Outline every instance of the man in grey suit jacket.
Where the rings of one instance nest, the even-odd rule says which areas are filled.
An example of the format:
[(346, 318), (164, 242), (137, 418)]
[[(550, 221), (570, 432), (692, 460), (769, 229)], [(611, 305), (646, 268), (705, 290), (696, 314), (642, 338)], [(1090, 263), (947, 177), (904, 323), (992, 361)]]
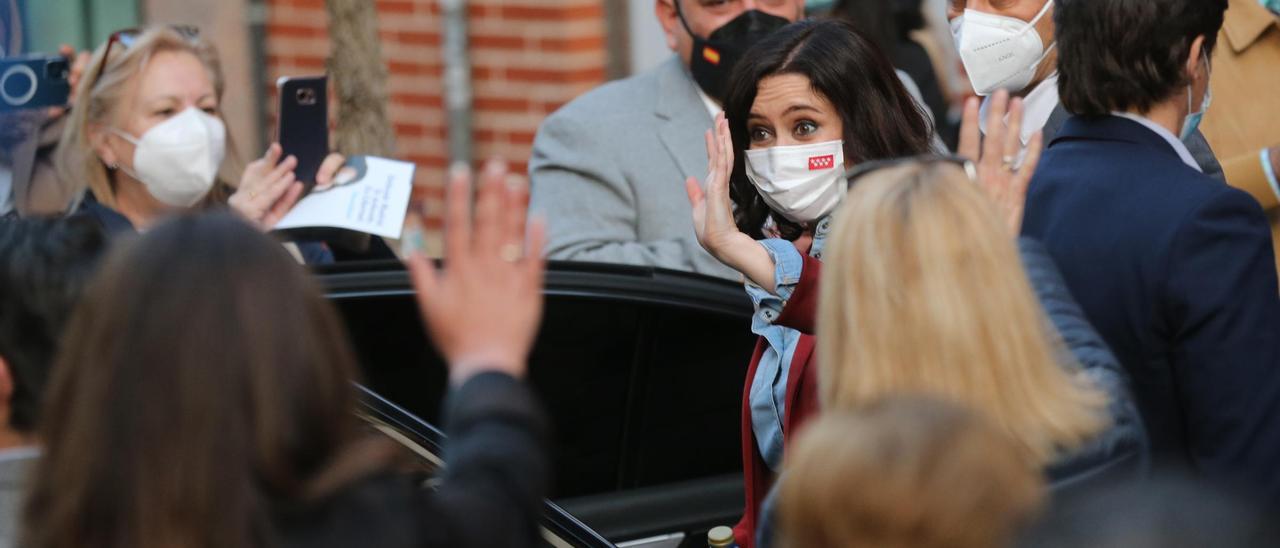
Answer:
[[(1045, 6), (1055, 0), (1012, 0), (1003, 3), (998, 7), (989, 2), (972, 0), (956, 0), (947, 3), (947, 18), (954, 23), (957, 18), (962, 16), (966, 8), (987, 14), (1028, 22), (1035, 21), (1034, 29), (1041, 39), (1046, 54), (1041, 59), (1029, 84), (1022, 90), (1009, 90), (1015, 95), (1023, 98), (1025, 102), (1025, 112), (1022, 141), (1025, 146), (1036, 131), (1042, 131), (1044, 144), (1050, 143), (1070, 116), (1059, 100), (1057, 88), (1057, 52), (1054, 47), (1055, 35), (1053, 14), (1054, 6)], [(1198, 130), (1184, 143), (1205, 174), (1222, 181), (1226, 181), (1222, 168), (1203, 135)], [(982, 56), (974, 56), (965, 63), (979, 63)], [(960, 50), (963, 59), (965, 46), (957, 42), (956, 47)], [(984, 67), (969, 67), (971, 73), (979, 71)], [(981, 42), (971, 40), (973, 46), (982, 46)], [(988, 37), (988, 41), (1003, 37)], [(1037, 20), (1043, 9), (1047, 11)], [(985, 131), (985, 115), (982, 120)]]
[(555, 260), (619, 263), (677, 269), (732, 279), (741, 277), (708, 255), (696, 241), (684, 182), (689, 176), (702, 180), (708, 171), (703, 133), (712, 128), (712, 113), (719, 110), (718, 102), (701, 90), (689, 71), (696, 34), (704, 40), (720, 27), (753, 8), (794, 22), (803, 15), (803, 0), (764, 4), (748, 1), (709, 6), (695, 0), (656, 0), (656, 12), (675, 55), (661, 66), (628, 79), (606, 84), (576, 99), (545, 120), (535, 140), (530, 167), (531, 211), (548, 219), (548, 257)]

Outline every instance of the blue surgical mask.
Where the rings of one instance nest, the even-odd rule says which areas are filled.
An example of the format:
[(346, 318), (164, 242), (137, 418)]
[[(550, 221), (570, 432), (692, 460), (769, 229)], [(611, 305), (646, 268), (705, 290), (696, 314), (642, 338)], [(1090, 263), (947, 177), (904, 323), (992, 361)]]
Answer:
[(1271, 11), (1280, 16), (1280, 0), (1259, 0), (1260, 4)]
[[(1183, 125), (1180, 137), (1183, 142), (1187, 141), (1195, 134), (1203, 120), (1205, 114), (1210, 107), (1212, 102), (1212, 91), (1211, 87), (1206, 87), (1206, 91), (1199, 111), (1192, 112), (1193, 83), (1189, 83), (1187, 93), (1188, 110), (1190, 114), (1186, 118)], [(1211, 75), (1211, 68), (1209, 65), (1209, 58), (1207, 54), (1202, 52), (1206, 67), (1206, 73), (1207, 80)]]

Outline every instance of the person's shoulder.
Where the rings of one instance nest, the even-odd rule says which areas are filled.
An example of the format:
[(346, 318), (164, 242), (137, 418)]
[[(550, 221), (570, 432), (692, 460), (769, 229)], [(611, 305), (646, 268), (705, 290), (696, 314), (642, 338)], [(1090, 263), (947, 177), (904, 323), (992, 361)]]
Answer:
[(650, 70), (622, 79), (603, 84), (574, 99), (547, 117), (547, 123), (554, 123), (563, 121), (613, 119), (639, 116), (653, 113), (659, 93), (659, 82), (661, 73), (671, 68), (665, 63)]
[(1185, 185), (1191, 194), (1186, 201), (1193, 217), (1235, 217), (1245, 222), (1251, 222), (1260, 226), (1267, 225), (1265, 214), (1260, 204), (1251, 195), (1244, 191), (1197, 172), (1196, 177), (1188, 177)]

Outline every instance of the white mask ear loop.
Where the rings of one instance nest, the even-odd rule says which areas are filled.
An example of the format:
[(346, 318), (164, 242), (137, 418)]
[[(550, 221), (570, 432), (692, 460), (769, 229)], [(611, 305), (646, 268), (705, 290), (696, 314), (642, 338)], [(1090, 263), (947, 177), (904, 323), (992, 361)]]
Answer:
[[(1034, 30), (1039, 21), (1047, 14), (1050, 8), (1054, 4), (1054, 0), (1047, 0), (1045, 4), (1037, 15), (1028, 23), (1023, 32), (1030, 30)], [(1037, 60), (1036, 64), (1037, 70), (1044, 61), (1056, 47), (1056, 31), (1055, 33), (1055, 40), (1048, 45), (1041, 57)], [(1037, 30), (1037, 35), (1039, 34)]]
[(1028, 26), (1034, 28), (1037, 23), (1048, 13), (1049, 9), (1053, 4), (1054, 0), (1047, 0), (1044, 5), (1038, 13), (1028, 24)]
[[(140, 140), (122, 130), (112, 126), (107, 126), (107, 131), (131, 143), (136, 147), (140, 145)], [(109, 170), (119, 170), (124, 172), (137, 181), (141, 181), (138, 175), (130, 169), (117, 162), (107, 163)]]

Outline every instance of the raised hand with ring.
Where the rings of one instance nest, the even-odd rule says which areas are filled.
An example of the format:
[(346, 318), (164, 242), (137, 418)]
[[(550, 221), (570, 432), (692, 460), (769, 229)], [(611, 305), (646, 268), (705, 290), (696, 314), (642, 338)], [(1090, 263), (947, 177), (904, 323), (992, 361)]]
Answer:
[(980, 129), (980, 101), (976, 98), (969, 99), (965, 106), (958, 153), (975, 162), (979, 180), (987, 194), (998, 207), (1013, 235), (1019, 235), (1028, 187), (1040, 158), (1043, 140), (1042, 132), (1035, 132), (1026, 147), (1025, 156), (1019, 166), (1018, 159), (1022, 152), (1021, 138), (1024, 109), (1023, 100), (1017, 97), (1011, 101), (1008, 92), (1002, 90), (991, 96), (988, 107), (985, 140)]
[[(525, 374), (526, 362), (542, 315), (542, 287), (545, 264), (542, 254), (545, 238), (545, 225), (539, 218), (526, 224), (528, 189), (524, 181), (508, 181), (507, 170), (502, 162), (490, 161), (485, 168), (475, 195), (474, 224), (472, 220), (472, 177), (469, 169), (462, 167), (452, 169), (448, 190), (445, 225), (445, 253), (443, 270), (439, 272), (418, 249), (407, 260), (421, 312), (436, 346), (449, 362), (451, 381), (457, 386), (473, 375), (485, 371), (499, 371), (519, 378)], [(410, 233), (409, 240), (421, 239)]]

